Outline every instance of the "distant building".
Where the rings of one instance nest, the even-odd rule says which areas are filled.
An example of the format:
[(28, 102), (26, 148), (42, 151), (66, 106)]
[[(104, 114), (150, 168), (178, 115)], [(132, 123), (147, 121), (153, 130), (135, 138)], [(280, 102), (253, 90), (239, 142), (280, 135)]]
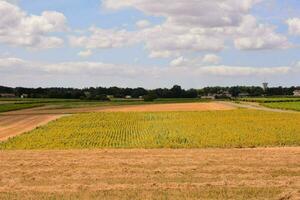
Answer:
[(114, 95), (107, 95), (107, 98), (112, 99), (114, 98)]
[(16, 97), (15, 94), (9, 93), (0, 93), (0, 97), (5, 98), (15, 98)]
[(206, 96), (201, 96), (201, 99), (209, 99), (214, 100), (215, 98), (215, 96), (211, 96), (210, 95)]
[(233, 96), (227, 91), (224, 91), (220, 92), (221, 93), (215, 95), (215, 97), (220, 98), (225, 98), (223, 97), (227, 98), (231, 98)]
[(293, 92), (294, 96), (300, 97), (300, 90), (296, 90)]
[(265, 92), (268, 88), (268, 83), (266, 81), (264, 84), (263, 82), (263, 88)]
[(217, 99), (230, 98), (233, 96), (227, 91), (221, 91), (217, 93), (210, 93), (206, 96), (201, 96), (201, 99), (213, 99), (211, 100)]
[(249, 93), (245, 93), (247, 92), (243, 93), (239, 93), (239, 95), (237, 96), (242, 97), (246, 97), (250, 96)]
[(132, 99), (132, 96), (128, 95), (124, 97), (126, 98), (124, 99)]
[(27, 94), (23, 94), (19, 97), (24, 98), (28, 98), (29, 95)]

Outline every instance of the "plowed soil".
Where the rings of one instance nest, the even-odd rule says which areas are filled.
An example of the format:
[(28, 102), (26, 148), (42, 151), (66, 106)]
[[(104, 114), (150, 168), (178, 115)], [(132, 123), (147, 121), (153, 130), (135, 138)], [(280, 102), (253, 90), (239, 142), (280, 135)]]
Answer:
[(161, 104), (147, 105), (127, 106), (115, 108), (111, 108), (105, 109), (105, 111), (112, 112), (152, 112), (173, 111), (200, 111), (221, 110), (231, 110), (236, 108), (233, 106), (217, 103), (183, 103), (181, 104)]
[(241, 149), (226, 149), (170, 150), (166, 149), (160, 150), (85, 150), (57, 151), (0, 151), (0, 199), (299, 199), (300, 177), (300, 147), (291, 148)]
[(60, 115), (0, 115), (0, 141), (2, 141), (14, 136), (18, 135), (36, 128), (36, 127), (44, 125), (53, 120), (57, 119), (62, 116)]

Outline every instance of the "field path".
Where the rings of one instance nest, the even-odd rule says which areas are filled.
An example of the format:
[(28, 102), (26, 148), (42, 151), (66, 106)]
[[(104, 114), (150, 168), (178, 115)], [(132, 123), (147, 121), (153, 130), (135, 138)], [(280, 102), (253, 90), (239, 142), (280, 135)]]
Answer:
[(260, 103), (250, 102), (243, 102), (237, 103), (226, 101), (221, 101), (223, 102), (219, 102), (219, 103), (224, 105), (236, 107), (241, 108), (253, 109), (258, 110), (274, 112), (285, 113), (300, 113), (297, 111), (287, 110), (271, 108), (265, 107), (259, 104)]
[(227, 149), (182, 149), (174, 150), (166, 149), (138, 150), (134, 149), (130, 150), (79, 150), (57, 151), (0, 151), (0, 199), (6, 199), (10, 197), (14, 199), (146, 199), (166, 199), (166, 195), (171, 199), (297, 199), (300, 195), (300, 148), (295, 146), (290, 148)]

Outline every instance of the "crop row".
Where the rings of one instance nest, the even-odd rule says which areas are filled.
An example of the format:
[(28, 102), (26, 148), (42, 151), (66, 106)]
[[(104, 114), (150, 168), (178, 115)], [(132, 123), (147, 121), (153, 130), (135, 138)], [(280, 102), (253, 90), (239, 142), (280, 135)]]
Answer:
[(30, 132), (11, 139), (5, 142), (0, 144), (0, 149), (72, 149), (95, 148), (187, 148), (218, 147), (222, 148), (239, 147), (278, 146), (289, 146), (300, 145), (300, 114), (296, 113), (279, 113), (239, 109), (231, 111), (197, 112), (172, 112), (150, 113), (99, 113), (81, 114), (65, 117)]

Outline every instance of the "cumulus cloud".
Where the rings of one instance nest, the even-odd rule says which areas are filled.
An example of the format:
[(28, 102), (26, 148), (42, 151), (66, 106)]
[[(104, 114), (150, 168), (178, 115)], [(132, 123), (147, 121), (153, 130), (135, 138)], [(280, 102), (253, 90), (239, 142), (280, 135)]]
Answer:
[[(100, 74), (104, 76), (108, 75), (111, 76), (119, 76), (123, 77), (130, 76), (138, 76), (136, 75), (146, 76), (150, 74), (159, 73), (170, 72), (174, 69), (181, 69), (184, 71), (188, 68), (191, 74), (198, 73), (219, 75), (226, 76), (244, 76), (255, 75), (286, 74), (297, 68), (291, 66), (271, 67), (246, 67), (236, 66), (214, 65), (205, 65), (201, 66), (194, 62), (192, 66), (184, 66), (189, 60), (183, 57), (179, 57), (171, 62), (175, 65), (183, 65), (182, 68), (175, 68), (169, 67), (165, 68), (149, 67), (147, 69), (139, 67), (132, 65), (120, 65), (108, 63), (96, 62), (72, 62), (50, 63), (46, 63), (33, 61), (29, 61), (18, 58), (11, 57), (9, 58), (0, 58), (0, 72), (6, 72), (16, 70), (15, 73), (19, 73), (19, 70), (25, 69), (25, 70), (29, 68), (33, 71), (44, 73), (51, 73), (55, 74), (64, 73), (65, 75), (70, 74), (78, 74), (87, 73), (95, 75), (99, 75)], [(180, 75), (183, 75), (187, 73), (184, 73)]]
[[(67, 75), (75, 75), (79, 76), (85, 74), (92, 76), (109, 76), (128, 77), (135, 76), (139, 71), (132, 67), (127, 67), (124, 65), (117, 65), (99, 62), (69, 62), (53, 63), (49, 63), (33, 61), (29, 61), (18, 58), (0, 58), (0, 72), (7, 73), (14, 72), (14, 76), (19, 73), (23, 74), (24, 72), (32, 74), (43, 74), (62, 75), (60, 74)], [(144, 69), (139, 69), (142, 71)]]
[[(186, 1), (182, 0), (170, 3), (170, 0), (164, 0), (154, 3), (150, 0), (130, 0), (126, 1), (112, 0), (103, 0), (102, 5), (105, 9), (117, 10), (129, 7), (139, 10), (149, 15), (155, 16), (164, 17), (165, 21), (161, 24), (153, 26), (149, 26), (151, 22), (144, 20), (139, 21), (135, 24), (140, 28), (138, 31), (133, 31), (110, 29), (103, 29), (92, 27), (89, 31), (90, 35), (74, 36), (69, 37), (71, 45), (89, 48), (117, 48), (139, 43), (143, 43), (151, 58), (161, 58), (178, 57), (187, 53), (204, 52), (209, 52), (214, 53), (224, 50), (226, 41), (233, 41), (236, 48), (242, 50), (282, 49), (292, 47), (286, 36), (276, 33), (276, 27), (266, 24), (258, 23), (255, 17), (249, 14), (252, 7), (261, 0), (219, 0), (215, 1), (197, 0)], [(216, 60), (211, 63), (217, 63)]]
[(136, 25), (137, 27), (143, 29), (141, 28), (145, 28), (151, 26), (151, 22), (150, 22), (147, 20), (140, 20), (136, 22)]
[(88, 48), (89, 49), (93, 49), (98, 48), (102, 49), (111, 48), (118, 48), (136, 43), (139, 39), (135, 37), (135, 33), (129, 32), (125, 30), (104, 29), (93, 27), (89, 28), (90, 36), (71, 36), (69, 37), (69, 41), (72, 46)]
[(257, 0), (245, 0), (241, 2), (237, 0), (210, 1), (200, 0), (170, 2), (169, 0), (163, 0), (158, 2), (154, 5), (152, 1), (148, 0), (131, 0), (127, 1), (105, 0), (103, 2), (103, 6), (108, 9), (116, 10), (128, 7), (133, 7), (147, 14), (155, 16), (161, 16), (166, 18), (164, 23), (141, 31), (138, 36), (145, 44), (147, 49), (150, 53), (150, 57), (165, 57), (178, 56), (184, 52), (213, 51), (219, 51), (224, 49), (224, 35), (216, 33), (215, 28), (230, 26), (237, 26), (240, 22), (242, 18), (249, 10), (252, 6), (258, 2)]
[(286, 21), (286, 22), (288, 25), (289, 29), (289, 33), (292, 35), (299, 35), (300, 37), (300, 18), (291, 18)]
[(204, 73), (221, 76), (248, 76), (267, 75), (280, 75), (289, 73), (291, 71), (291, 67), (268, 67), (270, 68), (249, 67), (228, 66), (226, 66), (222, 65), (220, 66), (215, 66), (203, 67), (198, 69), (198, 73)]
[(83, 57), (88, 57), (92, 55), (93, 53), (89, 48), (88, 50), (82, 51), (81, 50), (78, 54), (78, 56)]
[[(179, 67), (164, 67), (150, 66), (146, 68), (135, 65), (125, 65), (97, 62), (69, 62), (49, 63), (33, 61), (29, 61), (14, 57), (10, 58), (0, 58), (0, 84), (19, 83), (24, 85), (27, 81), (36, 83), (40, 86), (41, 81), (49, 84), (69, 80), (74, 80), (70, 86), (76, 85), (76, 80), (81, 80), (79, 85), (88, 85), (89, 81), (94, 80), (93, 84), (99, 85), (104, 84), (103, 80), (106, 80), (105, 85), (119, 84), (123, 82), (127, 87), (131, 82), (133, 86), (156, 87), (161, 87), (169, 82), (166, 80), (172, 80), (178, 83), (190, 83), (207, 85), (209, 83), (200, 81), (216, 81), (210, 84), (220, 84), (224, 80), (230, 80), (230, 84), (234, 80), (239, 80), (243, 82), (253, 80), (258, 81), (260, 77), (267, 77), (271, 79), (278, 77), (289, 77), (300, 72), (299, 66), (258, 67), (244, 66), (214, 65), (199, 65), (195, 62), (193, 66), (187, 59), (179, 57), (174, 64), (179, 64), (183, 66)], [(216, 77), (223, 77), (217, 80)]]
[(211, 27), (229, 26), (238, 25), (243, 15), (249, 11), (252, 7), (261, 0), (218, 0), (214, 1), (200, 0), (188, 0), (190, 1), (183, 0), (177, 1), (163, 0), (157, 1), (154, 5), (152, 0), (129, 0), (125, 1), (113, 0), (104, 0), (102, 4), (105, 8), (109, 9), (116, 10), (128, 7), (133, 7), (147, 14), (166, 17), (168, 21), (179, 24), (184, 25)]
[(173, 67), (181, 66), (185, 64), (186, 64), (187, 60), (182, 56), (180, 57), (179, 57), (175, 59), (170, 62), (170, 66), (175, 66)]
[(61, 13), (53, 11), (44, 11), (40, 16), (34, 15), (29, 15), (25, 12), (15, 5), (4, 1), (0, 1), (0, 11), (1, 15), (0, 22), (0, 42), (16, 46), (23, 46), (31, 48), (54, 48), (63, 45), (63, 41), (61, 38), (49, 35), (50, 33), (66, 31), (67, 29), (66, 21), (66, 17)]
[(262, 24), (257, 23), (257, 21), (254, 16), (249, 15), (245, 16), (243, 21), (241, 25), (235, 31), (236, 37), (234, 40), (235, 47), (241, 50), (251, 50), (274, 49), (283, 49), (291, 47), (291, 45), (289, 42), (287, 37), (283, 35), (279, 34), (275, 32), (275, 27), (270, 25)]
[(207, 54), (203, 57), (202, 61), (203, 63), (210, 64), (218, 64), (220, 61), (220, 57), (214, 54)]
[(166, 23), (144, 30), (139, 33), (139, 37), (145, 42), (146, 48), (152, 54), (161, 54), (156, 52), (168, 52), (168, 56), (175, 56), (184, 52), (213, 51), (221, 51), (224, 47), (224, 39), (211, 32), (208, 32), (198, 27), (192, 28), (185, 27), (170, 23)]
[(217, 64), (219, 63), (221, 58), (218, 56), (214, 54), (205, 54), (207, 55), (190, 58), (187, 58), (182, 56), (178, 57), (170, 62), (170, 66), (173, 67), (194, 67), (192, 68), (204, 66), (208, 64)]

